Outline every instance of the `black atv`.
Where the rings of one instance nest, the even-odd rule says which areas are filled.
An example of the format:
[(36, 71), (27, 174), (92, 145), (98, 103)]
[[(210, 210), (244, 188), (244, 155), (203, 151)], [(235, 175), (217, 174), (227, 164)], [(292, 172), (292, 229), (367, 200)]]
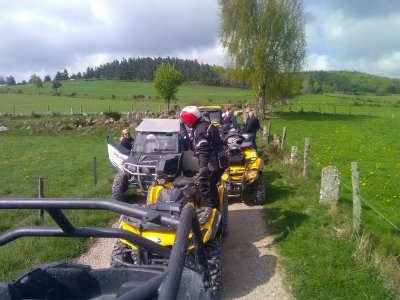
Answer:
[[(116, 174), (114, 178), (112, 189), (112, 198), (119, 201), (128, 202), (128, 191), (132, 189), (137, 191), (146, 192), (154, 180), (156, 166), (161, 157), (167, 154), (176, 154), (188, 149), (189, 139), (185, 126), (182, 125), (178, 119), (144, 119), (135, 130), (136, 134), (134, 144), (132, 151), (125, 149), (107, 137), (109, 159)], [(148, 172), (144, 172), (144, 169), (149, 170), (151, 175), (149, 177)]]

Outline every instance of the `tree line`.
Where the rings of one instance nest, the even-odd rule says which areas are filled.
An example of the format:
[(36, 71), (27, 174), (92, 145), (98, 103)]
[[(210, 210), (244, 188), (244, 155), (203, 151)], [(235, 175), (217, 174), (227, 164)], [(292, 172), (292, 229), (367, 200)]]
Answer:
[[(392, 94), (400, 94), (400, 79), (394, 78), (383, 77), (355, 71), (308, 71), (297, 73), (293, 80), (294, 82), (290, 95), (286, 93), (277, 94), (276, 99), (285, 98), (301, 94), (315, 94), (336, 91), (340, 91), (353, 94), (362, 93), (373, 93), (377, 95)], [(68, 71), (57, 72), (52, 80), (48, 74), (42, 79), (34, 73), (28, 81), (38, 87), (42, 87), (42, 84), (50, 81), (55, 89), (61, 86), (61, 82), (65, 80), (105, 79), (134, 81), (153, 81), (155, 72), (151, 73), (149, 67), (157, 69), (158, 64), (153, 64), (156, 60), (149, 58), (140, 58), (118, 61), (114, 61), (95, 68), (88, 67), (86, 72), (69, 75)], [(166, 58), (165, 61), (179, 61), (181, 64), (174, 64), (181, 67), (174, 67), (181, 72), (183, 77), (183, 82), (198, 81), (206, 85), (243, 87), (250, 88), (250, 83), (238, 80), (232, 69), (216, 66), (212, 66), (199, 64), (196, 60), (170, 59)], [(133, 70), (127, 72), (131, 74), (139, 74), (133, 79), (127, 79), (126, 75), (122, 76), (123, 72), (119, 71), (111, 72), (111, 69), (117, 70), (126, 64), (129, 61), (143, 62), (137, 65)], [(0, 85), (15, 85), (17, 84), (13, 76), (4, 77), (0, 76)], [(203, 70), (196, 74), (194, 65), (199, 65), (198, 70)], [(199, 77), (201, 72), (205, 72), (203, 77)], [(164, 59), (157, 59), (157, 63)], [(206, 72), (208, 68), (212, 71)], [(165, 64), (173, 65), (170, 62)], [(121, 77), (117, 76), (119, 73)]]
[(72, 79), (101, 79), (114, 80), (137, 81), (153, 81), (156, 70), (161, 64), (170, 65), (182, 73), (183, 81), (188, 82), (199, 82), (206, 85), (221, 85), (221, 80), (219, 76), (221, 72), (218, 72), (220, 67), (207, 64), (201, 64), (196, 60), (173, 58), (162, 58), (138, 57), (112, 61), (96, 67), (87, 67), (86, 72), (79, 72), (70, 76), (68, 75), (68, 71), (59, 72), (55, 75), (54, 79), (58, 81)]

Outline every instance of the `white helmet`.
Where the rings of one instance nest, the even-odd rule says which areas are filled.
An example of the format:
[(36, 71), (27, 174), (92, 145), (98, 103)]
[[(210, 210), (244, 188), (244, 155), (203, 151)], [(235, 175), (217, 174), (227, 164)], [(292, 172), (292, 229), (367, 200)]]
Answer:
[(183, 108), (180, 114), (180, 118), (186, 125), (187, 126), (191, 128), (201, 117), (201, 114), (197, 106), (187, 106)]

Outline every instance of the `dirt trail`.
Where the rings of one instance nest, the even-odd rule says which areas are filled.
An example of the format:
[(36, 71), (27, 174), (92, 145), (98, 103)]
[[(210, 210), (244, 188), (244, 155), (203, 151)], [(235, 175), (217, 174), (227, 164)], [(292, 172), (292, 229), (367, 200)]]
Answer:
[[(224, 290), (223, 299), (247, 299), (256, 300), (258, 299), (269, 300), (275, 299), (284, 300), (293, 298), (286, 287), (284, 281), (284, 275), (279, 267), (278, 257), (276, 252), (272, 245), (272, 237), (268, 236), (265, 231), (265, 223), (263, 217), (263, 211), (261, 206), (248, 207), (244, 204), (238, 203), (229, 205), (229, 236), (224, 240), (223, 247), (223, 276)], [(81, 256), (78, 260), (78, 262), (90, 265), (94, 268), (105, 268), (109, 267), (110, 258), (115, 239), (97, 239), (91, 247), (89, 251)]]

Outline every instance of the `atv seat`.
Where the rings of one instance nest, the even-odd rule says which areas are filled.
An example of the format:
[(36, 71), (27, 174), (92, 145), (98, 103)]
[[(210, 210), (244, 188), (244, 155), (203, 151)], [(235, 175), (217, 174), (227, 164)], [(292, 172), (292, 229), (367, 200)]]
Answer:
[(199, 170), (199, 164), (198, 160), (194, 155), (194, 151), (182, 151), (179, 161), (179, 171), (181, 175), (174, 179), (173, 186), (184, 190), (187, 194), (191, 195), (195, 193), (195, 190), (193, 184), (193, 178)]

